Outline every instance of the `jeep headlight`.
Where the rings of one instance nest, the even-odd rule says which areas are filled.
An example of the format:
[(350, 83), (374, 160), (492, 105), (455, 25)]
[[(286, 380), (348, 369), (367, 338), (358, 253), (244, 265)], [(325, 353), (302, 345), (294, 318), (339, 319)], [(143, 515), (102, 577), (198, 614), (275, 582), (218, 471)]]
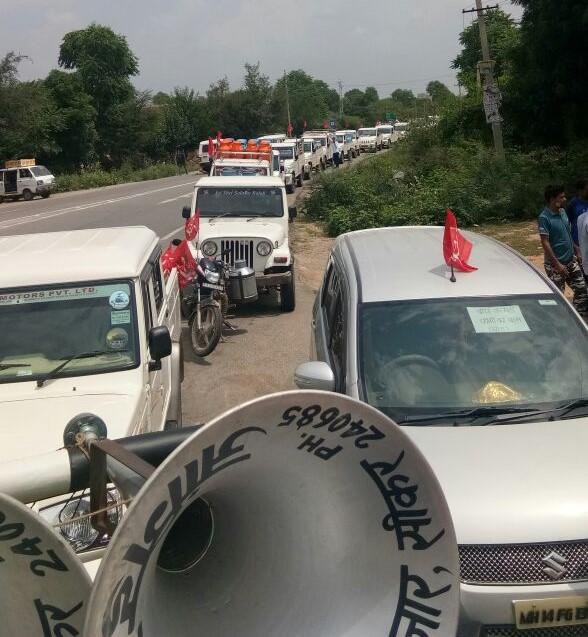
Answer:
[(260, 241), (257, 245), (256, 250), (259, 255), (263, 257), (266, 257), (270, 255), (272, 251), (272, 246), (270, 242), (266, 241)]
[(210, 257), (215, 255), (217, 251), (217, 246), (215, 242), (213, 241), (204, 241), (202, 244), (201, 248), (202, 252), (205, 256)]
[[(40, 516), (68, 541), (77, 554), (92, 548), (99, 548), (108, 544), (110, 537), (102, 534), (91, 526), (90, 501), (89, 495), (73, 496), (68, 499), (39, 509)], [(117, 488), (110, 488), (107, 493), (108, 516), (111, 523), (116, 526), (122, 516), (122, 506)]]

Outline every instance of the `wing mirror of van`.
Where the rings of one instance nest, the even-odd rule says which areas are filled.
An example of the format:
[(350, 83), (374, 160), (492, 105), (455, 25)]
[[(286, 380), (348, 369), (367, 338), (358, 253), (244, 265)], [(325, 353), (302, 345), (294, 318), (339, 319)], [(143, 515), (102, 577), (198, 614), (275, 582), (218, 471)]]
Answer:
[(295, 384), (301, 389), (310, 389), (328, 391), (335, 391), (335, 379), (334, 374), (330, 366), (326, 363), (322, 361), (311, 361), (299, 365), (296, 369), (294, 377)]
[(185, 219), (189, 219), (191, 215), (191, 207), (189, 206), (184, 206), (182, 209), (182, 217)]
[(288, 207), (289, 222), (293, 222), (294, 220), (297, 216), (297, 208), (296, 206), (295, 206)]
[(162, 369), (161, 360), (171, 355), (172, 351), (172, 345), (171, 336), (168, 327), (164, 326), (158, 326), (150, 329), (149, 334), (149, 352), (152, 360), (149, 363), (149, 371), (156, 371)]

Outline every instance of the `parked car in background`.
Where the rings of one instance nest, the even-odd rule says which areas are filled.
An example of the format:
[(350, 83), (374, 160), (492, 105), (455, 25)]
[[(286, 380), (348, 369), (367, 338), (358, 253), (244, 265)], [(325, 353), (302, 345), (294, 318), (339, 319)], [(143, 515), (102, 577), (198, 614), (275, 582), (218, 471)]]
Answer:
[(368, 128), (361, 128), (357, 130), (361, 152), (376, 152), (382, 149), (383, 142), (381, 133), (379, 133), (377, 127), (372, 127)]
[(313, 170), (319, 170), (322, 168), (321, 161), (321, 145), (319, 140), (312, 138), (303, 137), (304, 159), (304, 179), (310, 179)]
[(278, 151), (280, 158), (280, 169), (286, 188), (286, 192), (293, 193), (296, 186), (302, 186), (303, 176), (304, 154), (303, 144), (301, 140), (287, 140), (281, 143), (272, 143), (272, 149)]
[(360, 149), (358, 136), (356, 130), (346, 129), (335, 132), (338, 135), (343, 133), (345, 141), (349, 148), (349, 155), (351, 159), (352, 159), (360, 155)]
[[(198, 152), (199, 163), (201, 168), (204, 172), (208, 174), (210, 173), (213, 157), (214, 152), (212, 154), (209, 145), (209, 140), (204, 140), (200, 142)], [(213, 141), (213, 151), (217, 149), (218, 144), (216, 138), (211, 141)]]
[(14, 199), (22, 197), (26, 201), (30, 201), (37, 195), (47, 199), (55, 189), (56, 183), (54, 175), (44, 166), (36, 164), (35, 159), (24, 159), (5, 162), (5, 168), (0, 170), (0, 203), (5, 199), (10, 198)]
[[(458, 540), (461, 566), (461, 609), (458, 637), (553, 637), (588, 634), (588, 511), (585, 488), (588, 475), (584, 450), (588, 444), (588, 328), (557, 288), (514, 250), (487, 237), (463, 232), (473, 244), (471, 260), (479, 269), (472, 273), (457, 273), (453, 283), (442, 256), (443, 228), (402, 227), (366, 230), (340, 235), (334, 245), (312, 313), (312, 355), (315, 361), (301, 365), (295, 373), (298, 387), (333, 390), (364, 400), (394, 419), (421, 449), (438, 478), (450, 508)], [(391, 258), (395, 265), (395, 276), (381, 275), (390, 272)]]
[(408, 133), (409, 127), (409, 122), (396, 122), (394, 125), (394, 132), (397, 139), (402, 139)]
[(345, 133), (341, 131), (338, 131), (335, 133), (335, 137), (343, 155), (342, 159), (346, 159), (351, 160), (353, 155), (351, 155), (352, 149), (351, 142), (349, 137), (345, 135)]
[(392, 147), (393, 139), (394, 128), (392, 124), (381, 124), (376, 126), (377, 131), (381, 135), (383, 147), (388, 148)]
[(293, 311), (295, 307), (295, 291), (294, 258), (289, 247), (289, 223), (296, 217), (296, 207), (288, 208), (285, 187), (281, 179), (274, 177), (207, 177), (199, 180), (195, 186), (191, 206), (184, 207), (182, 214), (187, 220), (198, 208), (200, 216), (199, 233), (194, 248), (198, 256), (213, 258), (220, 256), (231, 267), (238, 261), (245, 261), (247, 266), (254, 270), (257, 286), (260, 291), (275, 289), (280, 293), (281, 310)]
[(305, 131), (304, 136), (306, 138), (310, 138), (318, 140), (320, 143), (321, 147), (319, 151), (321, 168), (323, 170), (330, 164), (332, 164), (333, 158), (333, 147), (334, 137), (332, 133), (323, 130), (321, 131)]

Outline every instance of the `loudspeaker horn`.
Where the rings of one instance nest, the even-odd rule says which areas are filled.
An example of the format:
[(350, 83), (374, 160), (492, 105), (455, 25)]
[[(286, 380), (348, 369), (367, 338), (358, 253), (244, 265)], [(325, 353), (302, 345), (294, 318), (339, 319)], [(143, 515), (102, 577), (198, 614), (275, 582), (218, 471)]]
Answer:
[(81, 562), (70, 547), (38, 514), (11, 497), (0, 493), (0, 637), (24, 636), (29, 637), (62, 637), (81, 634), (92, 582)]
[(318, 391), (293, 391), (264, 397), (235, 408), (210, 422), (181, 444), (144, 484), (117, 528), (96, 577), (83, 630), (86, 637), (171, 637), (190, 636), (291, 637), (392, 637), (455, 636), (459, 609), (458, 552), (451, 517), (439, 483), (423, 456), (403, 431), (379, 411), (346, 396)]

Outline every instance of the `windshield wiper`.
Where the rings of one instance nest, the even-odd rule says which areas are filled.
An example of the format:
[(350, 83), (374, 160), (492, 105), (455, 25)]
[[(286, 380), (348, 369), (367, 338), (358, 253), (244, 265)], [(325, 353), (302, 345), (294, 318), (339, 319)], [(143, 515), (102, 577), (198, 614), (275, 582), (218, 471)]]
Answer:
[(4, 371), (4, 370), (13, 368), (22, 367), (28, 367), (32, 366), (28, 363), (2, 363), (4, 364), (0, 364), (0, 371)]
[(82, 359), (95, 357), (103, 355), (119, 353), (129, 351), (125, 349), (126, 350), (106, 351), (102, 351), (98, 350), (79, 353), (64, 357), (62, 357), (63, 362), (61, 363), (37, 380), (37, 387), (41, 388), (48, 380), (56, 378), (60, 371), (68, 365), (71, 361)]
[(443, 420), (454, 421), (471, 419), (472, 420), (486, 416), (499, 416), (505, 414), (516, 414), (520, 417), (521, 414), (529, 415), (534, 414), (538, 411), (524, 407), (490, 406), (481, 406), (468, 410), (427, 415), (407, 416), (398, 422), (398, 424), (410, 424), (424, 422), (431, 422)]
[(581, 398), (561, 405), (552, 410), (553, 412), (557, 413), (558, 417), (561, 418), (566, 415), (570, 412), (574, 410), (579, 408), (588, 406), (588, 398)]
[(231, 212), (226, 212), (219, 215), (217, 215), (213, 217), (209, 217), (209, 223), (212, 223), (212, 221), (223, 217), (231, 216), (234, 214)]

